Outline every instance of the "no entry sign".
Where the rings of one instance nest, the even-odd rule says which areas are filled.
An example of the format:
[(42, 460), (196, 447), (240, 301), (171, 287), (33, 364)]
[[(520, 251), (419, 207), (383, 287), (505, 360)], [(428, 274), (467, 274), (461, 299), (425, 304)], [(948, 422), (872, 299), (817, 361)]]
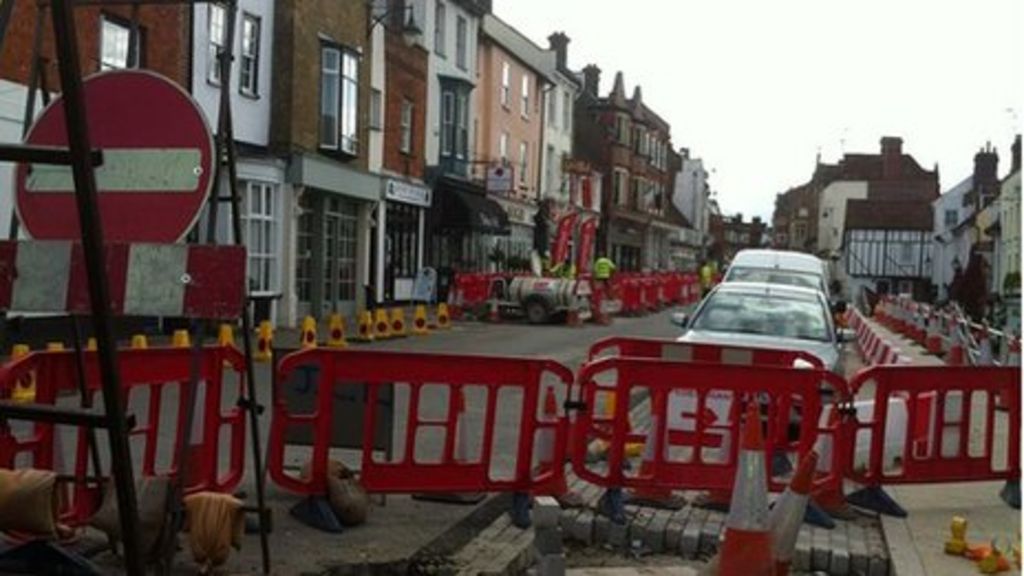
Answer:
[[(177, 85), (157, 74), (139, 70), (122, 70), (100, 73), (85, 80), (84, 87), (91, 147), (102, 150), (104, 163), (95, 170), (104, 237), (107, 242), (173, 243), (182, 239), (195, 222), (210, 192), (214, 160), (212, 135), (204, 116), (190, 96)], [(80, 238), (79, 222), (70, 167), (20, 164), (15, 171), (16, 205), (19, 217), (29, 235), (36, 239), (71, 240)], [(58, 98), (45, 109), (26, 137), (26, 143), (34, 145), (68, 146), (62, 100)]]

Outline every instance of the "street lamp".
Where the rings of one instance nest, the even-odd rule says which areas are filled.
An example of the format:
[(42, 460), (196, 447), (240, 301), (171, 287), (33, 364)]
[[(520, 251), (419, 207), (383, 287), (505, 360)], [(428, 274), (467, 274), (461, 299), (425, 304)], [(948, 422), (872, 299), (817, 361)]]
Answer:
[[(409, 14), (408, 18), (403, 18), (403, 24), (400, 32), (407, 36), (417, 36), (422, 34), (422, 30), (416, 23), (414, 17), (414, 8), (412, 4), (407, 4), (402, 0), (393, 6), (384, 10), (376, 16), (371, 16), (368, 23), (367, 30), (367, 36), (371, 35), (374, 28), (378, 25), (382, 24), (389, 18), (399, 12), (403, 13), (408, 12)], [(374, 0), (368, 2), (369, 10), (373, 11), (376, 4)]]

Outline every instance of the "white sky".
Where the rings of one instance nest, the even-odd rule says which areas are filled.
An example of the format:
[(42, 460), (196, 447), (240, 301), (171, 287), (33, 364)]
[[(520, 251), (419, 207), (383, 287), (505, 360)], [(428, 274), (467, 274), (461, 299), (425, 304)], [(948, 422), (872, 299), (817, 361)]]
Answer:
[(494, 13), (547, 49), (549, 33), (561, 29), (570, 37), (569, 64), (575, 71), (592, 62), (602, 69), (601, 94), (610, 90), (616, 71), (623, 71), (628, 96), (639, 82), (645, 102), (671, 124), (674, 145), (688, 147), (714, 171), (711, 183), (724, 212), (771, 218), (775, 194), (809, 179), (819, 147), (824, 161), (835, 162), (843, 151), (877, 153), (881, 135), (902, 136), (905, 150), (927, 169), (938, 162), (943, 192), (971, 173), (974, 153), (990, 139), (1000, 154), (1000, 176), (1009, 170), (1009, 145), (1024, 116), (1022, 103), (1024, 1), (1014, 0), (494, 0)]

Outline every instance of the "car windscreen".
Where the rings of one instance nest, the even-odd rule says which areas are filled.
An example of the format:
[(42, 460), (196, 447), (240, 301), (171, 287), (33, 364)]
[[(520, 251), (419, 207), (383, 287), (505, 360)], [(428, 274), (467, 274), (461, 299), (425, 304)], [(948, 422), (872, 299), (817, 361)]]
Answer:
[(816, 299), (766, 293), (751, 293), (720, 291), (712, 294), (691, 324), (691, 329), (742, 334), (751, 334), (820, 341), (832, 341), (824, 309)]
[(732, 267), (728, 274), (727, 281), (765, 283), (787, 285), (823, 290), (822, 278), (816, 274), (785, 270), (741, 267)]

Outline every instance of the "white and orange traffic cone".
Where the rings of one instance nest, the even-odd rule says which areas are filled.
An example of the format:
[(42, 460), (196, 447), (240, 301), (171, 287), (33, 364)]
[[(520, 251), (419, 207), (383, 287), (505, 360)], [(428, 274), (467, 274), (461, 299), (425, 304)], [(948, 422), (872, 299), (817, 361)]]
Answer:
[(498, 301), (496, 298), (492, 298), (489, 302), (488, 321), (492, 323), (499, 323), (501, 320), (501, 316)]
[(933, 311), (929, 317), (926, 334), (925, 345), (928, 352), (933, 355), (940, 355), (942, 350), (942, 345), (940, 327), (940, 322), (938, 317)]
[[(668, 444), (667, 427), (660, 426), (660, 418), (656, 415), (651, 415), (650, 429), (644, 444), (643, 458), (639, 472), (639, 478), (650, 478), (656, 482), (657, 462), (655, 457), (658, 438), (662, 438), (664, 442), (661, 461), (664, 461), (665, 450)], [(628, 494), (629, 502), (644, 505), (674, 510), (681, 509), (685, 503), (681, 498), (674, 496), (672, 489), (656, 486), (651, 486), (643, 488), (636, 488)]]
[(765, 442), (762, 434), (759, 411), (756, 402), (750, 402), (746, 412), (730, 507), (726, 522), (724, 539), (719, 552), (719, 576), (772, 576), (774, 571), (773, 538), (768, 522), (768, 505), (766, 471)]
[(773, 553), (775, 557), (775, 576), (787, 576), (794, 555), (797, 538), (804, 519), (809, 500), (809, 496), (818, 458), (817, 452), (811, 451), (800, 462), (798, 468), (788, 487), (775, 504), (769, 515), (773, 544)]
[(977, 359), (974, 364), (977, 366), (990, 366), (994, 364), (994, 357), (991, 343), (987, 327), (983, 327), (978, 336), (978, 350)]
[(1012, 338), (1009, 340), (1007, 356), (1005, 363), (1006, 366), (1012, 366), (1017, 367), (1021, 366), (1021, 344), (1019, 338)]
[(960, 328), (954, 319), (952, 323), (950, 348), (945, 357), (945, 364), (952, 366), (961, 366), (965, 364), (964, 359), (964, 348)]

